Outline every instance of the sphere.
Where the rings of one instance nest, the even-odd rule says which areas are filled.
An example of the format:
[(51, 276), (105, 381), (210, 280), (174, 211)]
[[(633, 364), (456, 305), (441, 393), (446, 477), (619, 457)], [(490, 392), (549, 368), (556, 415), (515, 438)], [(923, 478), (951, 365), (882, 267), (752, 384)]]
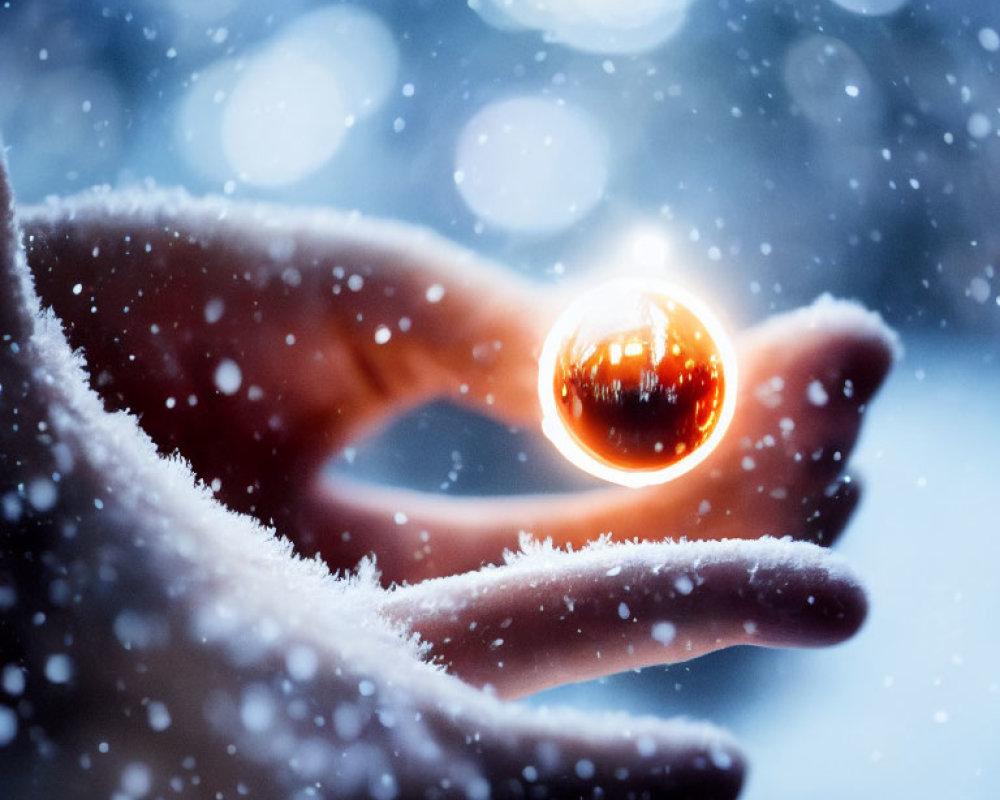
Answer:
[(705, 304), (689, 293), (654, 279), (622, 279), (591, 289), (566, 309), (550, 330), (540, 357), (538, 386), (543, 415), (543, 431), (572, 463), (599, 478), (634, 487), (666, 482), (686, 472), (704, 460), (721, 439), (734, 413), (736, 397), (736, 359), (723, 326)]

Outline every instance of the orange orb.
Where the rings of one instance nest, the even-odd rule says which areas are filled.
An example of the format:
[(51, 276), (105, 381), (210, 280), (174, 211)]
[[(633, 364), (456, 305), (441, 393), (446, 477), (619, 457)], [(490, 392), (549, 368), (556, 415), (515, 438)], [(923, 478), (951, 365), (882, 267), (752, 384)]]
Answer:
[(702, 302), (690, 294), (654, 279), (623, 279), (596, 287), (577, 300), (558, 318), (545, 341), (539, 363), (539, 395), (542, 407), (544, 432), (570, 461), (595, 476), (634, 488), (664, 482), (685, 473), (702, 461), (721, 440), (736, 407), (736, 367), (734, 353), (720, 321)]

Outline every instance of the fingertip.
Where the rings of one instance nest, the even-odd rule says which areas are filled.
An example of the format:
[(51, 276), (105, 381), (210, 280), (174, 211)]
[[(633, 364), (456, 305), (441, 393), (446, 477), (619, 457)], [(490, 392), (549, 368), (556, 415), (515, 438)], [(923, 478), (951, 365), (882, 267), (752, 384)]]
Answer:
[(864, 623), (868, 610), (868, 597), (861, 581), (840, 557), (827, 552), (815, 568), (798, 570), (781, 583), (781, 591), (773, 594), (773, 612), (768, 622), (769, 630), (761, 632), (767, 646), (820, 647), (841, 643), (854, 635)]
[[(813, 406), (823, 408), (848, 406), (863, 407), (876, 392), (902, 351), (898, 334), (886, 324), (878, 313), (867, 309), (858, 303), (823, 295), (810, 305), (768, 320), (747, 337), (748, 352), (753, 354), (766, 373), (782, 363), (787, 373), (782, 376), (786, 385), (798, 381), (810, 387), (808, 398)], [(761, 376), (751, 369), (746, 378), (752, 381)], [(813, 386), (810, 381), (819, 381), (819, 386)]]

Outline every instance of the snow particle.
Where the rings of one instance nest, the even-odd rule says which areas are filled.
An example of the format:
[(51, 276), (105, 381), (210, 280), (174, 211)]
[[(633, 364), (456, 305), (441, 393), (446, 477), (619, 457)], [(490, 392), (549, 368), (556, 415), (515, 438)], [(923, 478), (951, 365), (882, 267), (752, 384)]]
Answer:
[(668, 645), (675, 639), (676, 633), (676, 626), (670, 622), (664, 621), (660, 621), (653, 625), (651, 633), (653, 639), (663, 645)]
[(0, 679), (0, 687), (8, 694), (12, 696), (19, 696), (23, 693), (26, 683), (25, 675), (21, 668), (14, 664), (8, 664), (3, 670)]
[(13, 709), (4, 706), (0, 706), (0, 747), (6, 746), (13, 741), (17, 734), (18, 728), (18, 720), (17, 715)]
[(47, 478), (39, 478), (34, 480), (28, 485), (27, 492), (27, 497), (28, 501), (34, 509), (40, 512), (44, 512), (50, 510), (55, 504), (58, 498), (58, 490), (54, 483)]
[(624, 602), (620, 602), (617, 611), (619, 617), (623, 620), (629, 619), (630, 615), (630, 610), (628, 605)]
[(242, 373), (238, 364), (234, 361), (230, 359), (225, 359), (220, 362), (215, 371), (214, 377), (214, 381), (219, 391), (226, 395), (233, 395), (238, 391), (242, 383)]
[(310, 647), (303, 645), (297, 645), (289, 649), (286, 655), (286, 667), (291, 678), (296, 681), (301, 682), (309, 681), (315, 676), (319, 661), (316, 652)]
[(992, 131), (992, 125), (987, 115), (981, 112), (975, 112), (969, 116), (966, 126), (967, 131), (970, 136), (975, 139), (983, 139), (990, 135)]
[(392, 333), (389, 327), (381, 323), (375, 330), (374, 335), (374, 340), (376, 344), (381, 345), (386, 344), (391, 339)]
[(445, 288), (440, 284), (435, 283), (427, 288), (425, 295), (427, 302), (432, 303), (437, 303), (445, 296)]
[(655, 740), (652, 736), (646, 735), (642, 735), (637, 738), (636, 743), (636, 748), (639, 755), (644, 758), (648, 758), (654, 755), (657, 749), (657, 745)]
[(996, 52), (1000, 47), (1000, 34), (994, 29), (990, 27), (984, 27), (978, 33), (978, 39), (982, 48), (990, 52)]
[(73, 663), (69, 656), (65, 654), (53, 654), (47, 659), (44, 670), (46, 678), (53, 684), (66, 684), (71, 680), (73, 673)]
[(819, 406), (825, 406), (829, 400), (828, 395), (820, 380), (814, 380), (807, 386), (807, 398), (812, 405)]
[(243, 692), (240, 710), (240, 717), (245, 729), (251, 732), (258, 733), (268, 730), (274, 721), (276, 706), (272, 693), (265, 685), (257, 683), (246, 687)]
[(363, 726), (361, 715), (357, 706), (351, 703), (340, 703), (333, 712), (333, 724), (337, 735), (341, 740), (349, 741), (357, 738), (360, 734)]
[(719, 748), (712, 748), (710, 752), (710, 759), (712, 763), (717, 769), (724, 770), (730, 769), (733, 765), (733, 760), (731, 754), (726, 751)]
[(225, 309), (224, 301), (220, 298), (213, 298), (206, 303), (204, 310), (204, 318), (208, 324), (213, 324), (219, 321), (223, 316)]
[(152, 779), (149, 767), (141, 762), (133, 762), (126, 765), (122, 770), (120, 781), (123, 792), (128, 798), (141, 798), (148, 794), (152, 785)]
[(582, 780), (588, 780), (594, 777), (595, 771), (595, 767), (592, 761), (584, 758), (577, 761), (574, 767), (575, 774)]
[(165, 730), (171, 725), (172, 719), (167, 707), (163, 702), (157, 701), (151, 701), (147, 707), (147, 717), (148, 723), (151, 729), (158, 732)]

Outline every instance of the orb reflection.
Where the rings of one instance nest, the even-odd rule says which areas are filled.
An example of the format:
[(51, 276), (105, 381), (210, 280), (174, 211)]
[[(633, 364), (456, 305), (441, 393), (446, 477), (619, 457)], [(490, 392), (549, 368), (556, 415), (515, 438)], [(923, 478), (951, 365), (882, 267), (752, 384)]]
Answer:
[(689, 293), (656, 280), (625, 279), (598, 286), (579, 298), (558, 318), (546, 340), (539, 363), (539, 393), (543, 414), (543, 430), (564, 456), (581, 469), (605, 480), (636, 487), (665, 482), (685, 473), (704, 460), (721, 439), (734, 413), (736, 394), (736, 359), (720, 321), (702, 302)]

